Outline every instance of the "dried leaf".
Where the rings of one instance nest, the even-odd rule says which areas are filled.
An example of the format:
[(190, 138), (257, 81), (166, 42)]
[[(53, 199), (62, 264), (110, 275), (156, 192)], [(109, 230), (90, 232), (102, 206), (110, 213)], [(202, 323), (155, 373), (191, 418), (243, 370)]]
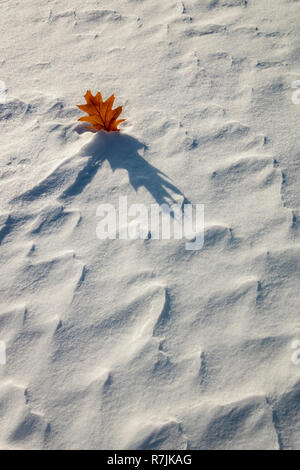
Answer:
[(94, 97), (89, 89), (84, 96), (87, 104), (83, 105), (78, 105), (77, 107), (88, 114), (88, 116), (85, 116), (78, 119), (78, 121), (85, 121), (93, 125), (87, 128), (96, 131), (104, 130), (108, 132), (115, 131), (120, 131), (117, 126), (122, 122), (126, 119), (118, 119), (122, 111), (122, 106), (112, 109), (113, 104), (115, 99), (114, 95), (110, 96), (104, 103), (102, 96), (99, 91)]

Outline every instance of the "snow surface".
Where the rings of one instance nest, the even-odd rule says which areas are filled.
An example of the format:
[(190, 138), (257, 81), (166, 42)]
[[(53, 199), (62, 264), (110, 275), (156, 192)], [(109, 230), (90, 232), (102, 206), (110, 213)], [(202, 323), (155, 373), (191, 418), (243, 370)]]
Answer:
[[(291, 344), (300, 337), (299, 306), (300, 249), (299, 128), (300, 107), (292, 102), (292, 83), (300, 77), (300, 0), (105, 0), (25, 1), (1, 0), (0, 80), (7, 86), (6, 103), (0, 105), (1, 146), (0, 175), (0, 338), (7, 346), (7, 365), (0, 365), (0, 448), (10, 449), (300, 449), (300, 366), (293, 365)], [(100, 203), (118, 204), (118, 196), (128, 196), (129, 203), (152, 204), (173, 201), (205, 204), (205, 243), (202, 251), (185, 251), (185, 240), (98, 240), (96, 209)], [(83, 103), (85, 90), (101, 91), (106, 98), (115, 92), (117, 105), (124, 104), (122, 134), (87, 133), (76, 121), (82, 113), (74, 106)]]

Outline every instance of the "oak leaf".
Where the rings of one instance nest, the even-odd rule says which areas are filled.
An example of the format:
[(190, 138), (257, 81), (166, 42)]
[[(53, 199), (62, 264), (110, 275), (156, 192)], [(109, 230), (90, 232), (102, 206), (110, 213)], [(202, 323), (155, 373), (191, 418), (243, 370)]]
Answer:
[(119, 132), (120, 130), (117, 126), (126, 119), (118, 119), (122, 111), (122, 106), (112, 109), (113, 104), (115, 99), (115, 95), (111, 95), (106, 101), (103, 101), (101, 93), (99, 91), (94, 97), (89, 89), (88, 90), (84, 96), (87, 104), (81, 105), (77, 105), (78, 108), (88, 114), (88, 116), (84, 116), (78, 119), (78, 121), (84, 121), (93, 125), (87, 128), (96, 131), (104, 130), (108, 132), (115, 131)]

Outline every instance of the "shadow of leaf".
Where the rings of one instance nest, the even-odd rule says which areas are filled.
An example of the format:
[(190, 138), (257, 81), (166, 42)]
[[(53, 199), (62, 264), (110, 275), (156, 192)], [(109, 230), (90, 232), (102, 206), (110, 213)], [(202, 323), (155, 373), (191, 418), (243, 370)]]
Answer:
[(181, 205), (189, 202), (184, 195), (169, 179), (165, 174), (158, 169), (147, 162), (138, 152), (142, 149), (148, 149), (145, 145), (135, 138), (129, 135), (114, 132), (112, 133), (101, 132), (96, 134), (92, 141), (83, 148), (80, 155), (88, 158), (87, 163), (79, 173), (76, 179), (72, 185), (68, 187), (60, 197), (62, 199), (73, 197), (81, 193), (85, 188), (94, 178), (99, 168), (106, 159), (109, 163), (112, 170), (123, 169), (127, 171), (130, 183), (136, 192), (139, 188), (143, 187), (150, 193), (159, 205), (165, 203), (169, 204), (178, 203), (174, 196), (179, 196)]

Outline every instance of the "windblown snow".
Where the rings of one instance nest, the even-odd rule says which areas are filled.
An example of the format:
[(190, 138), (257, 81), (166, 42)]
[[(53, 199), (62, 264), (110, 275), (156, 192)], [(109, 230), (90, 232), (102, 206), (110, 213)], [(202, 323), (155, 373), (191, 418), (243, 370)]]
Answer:
[[(6, 364), (0, 364), (0, 448), (8, 449), (300, 449), (300, 367), (292, 359), (294, 341), (300, 340), (300, 204), (299, 175), (300, 108), (292, 84), (300, 78), (300, 0), (65, 0), (0, 1), (0, 79), (3, 84), (0, 108), (1, 143), (0, 176), (0, 340), (6, 347)], [(204, 247), (199, 251), (186, 251), (185, 240), (98, 239), (96, 235), (98, 204), (118, 204), (119, 196), (127, 196), (129, 204), (193, 203), (205, 205)], [(117, 106), (123, 105), (122, 133), (92, 134), (76, 121), (83, 114), (76, 108), (87, 89), (101, 91), (105, 99), (114, 92)]]

